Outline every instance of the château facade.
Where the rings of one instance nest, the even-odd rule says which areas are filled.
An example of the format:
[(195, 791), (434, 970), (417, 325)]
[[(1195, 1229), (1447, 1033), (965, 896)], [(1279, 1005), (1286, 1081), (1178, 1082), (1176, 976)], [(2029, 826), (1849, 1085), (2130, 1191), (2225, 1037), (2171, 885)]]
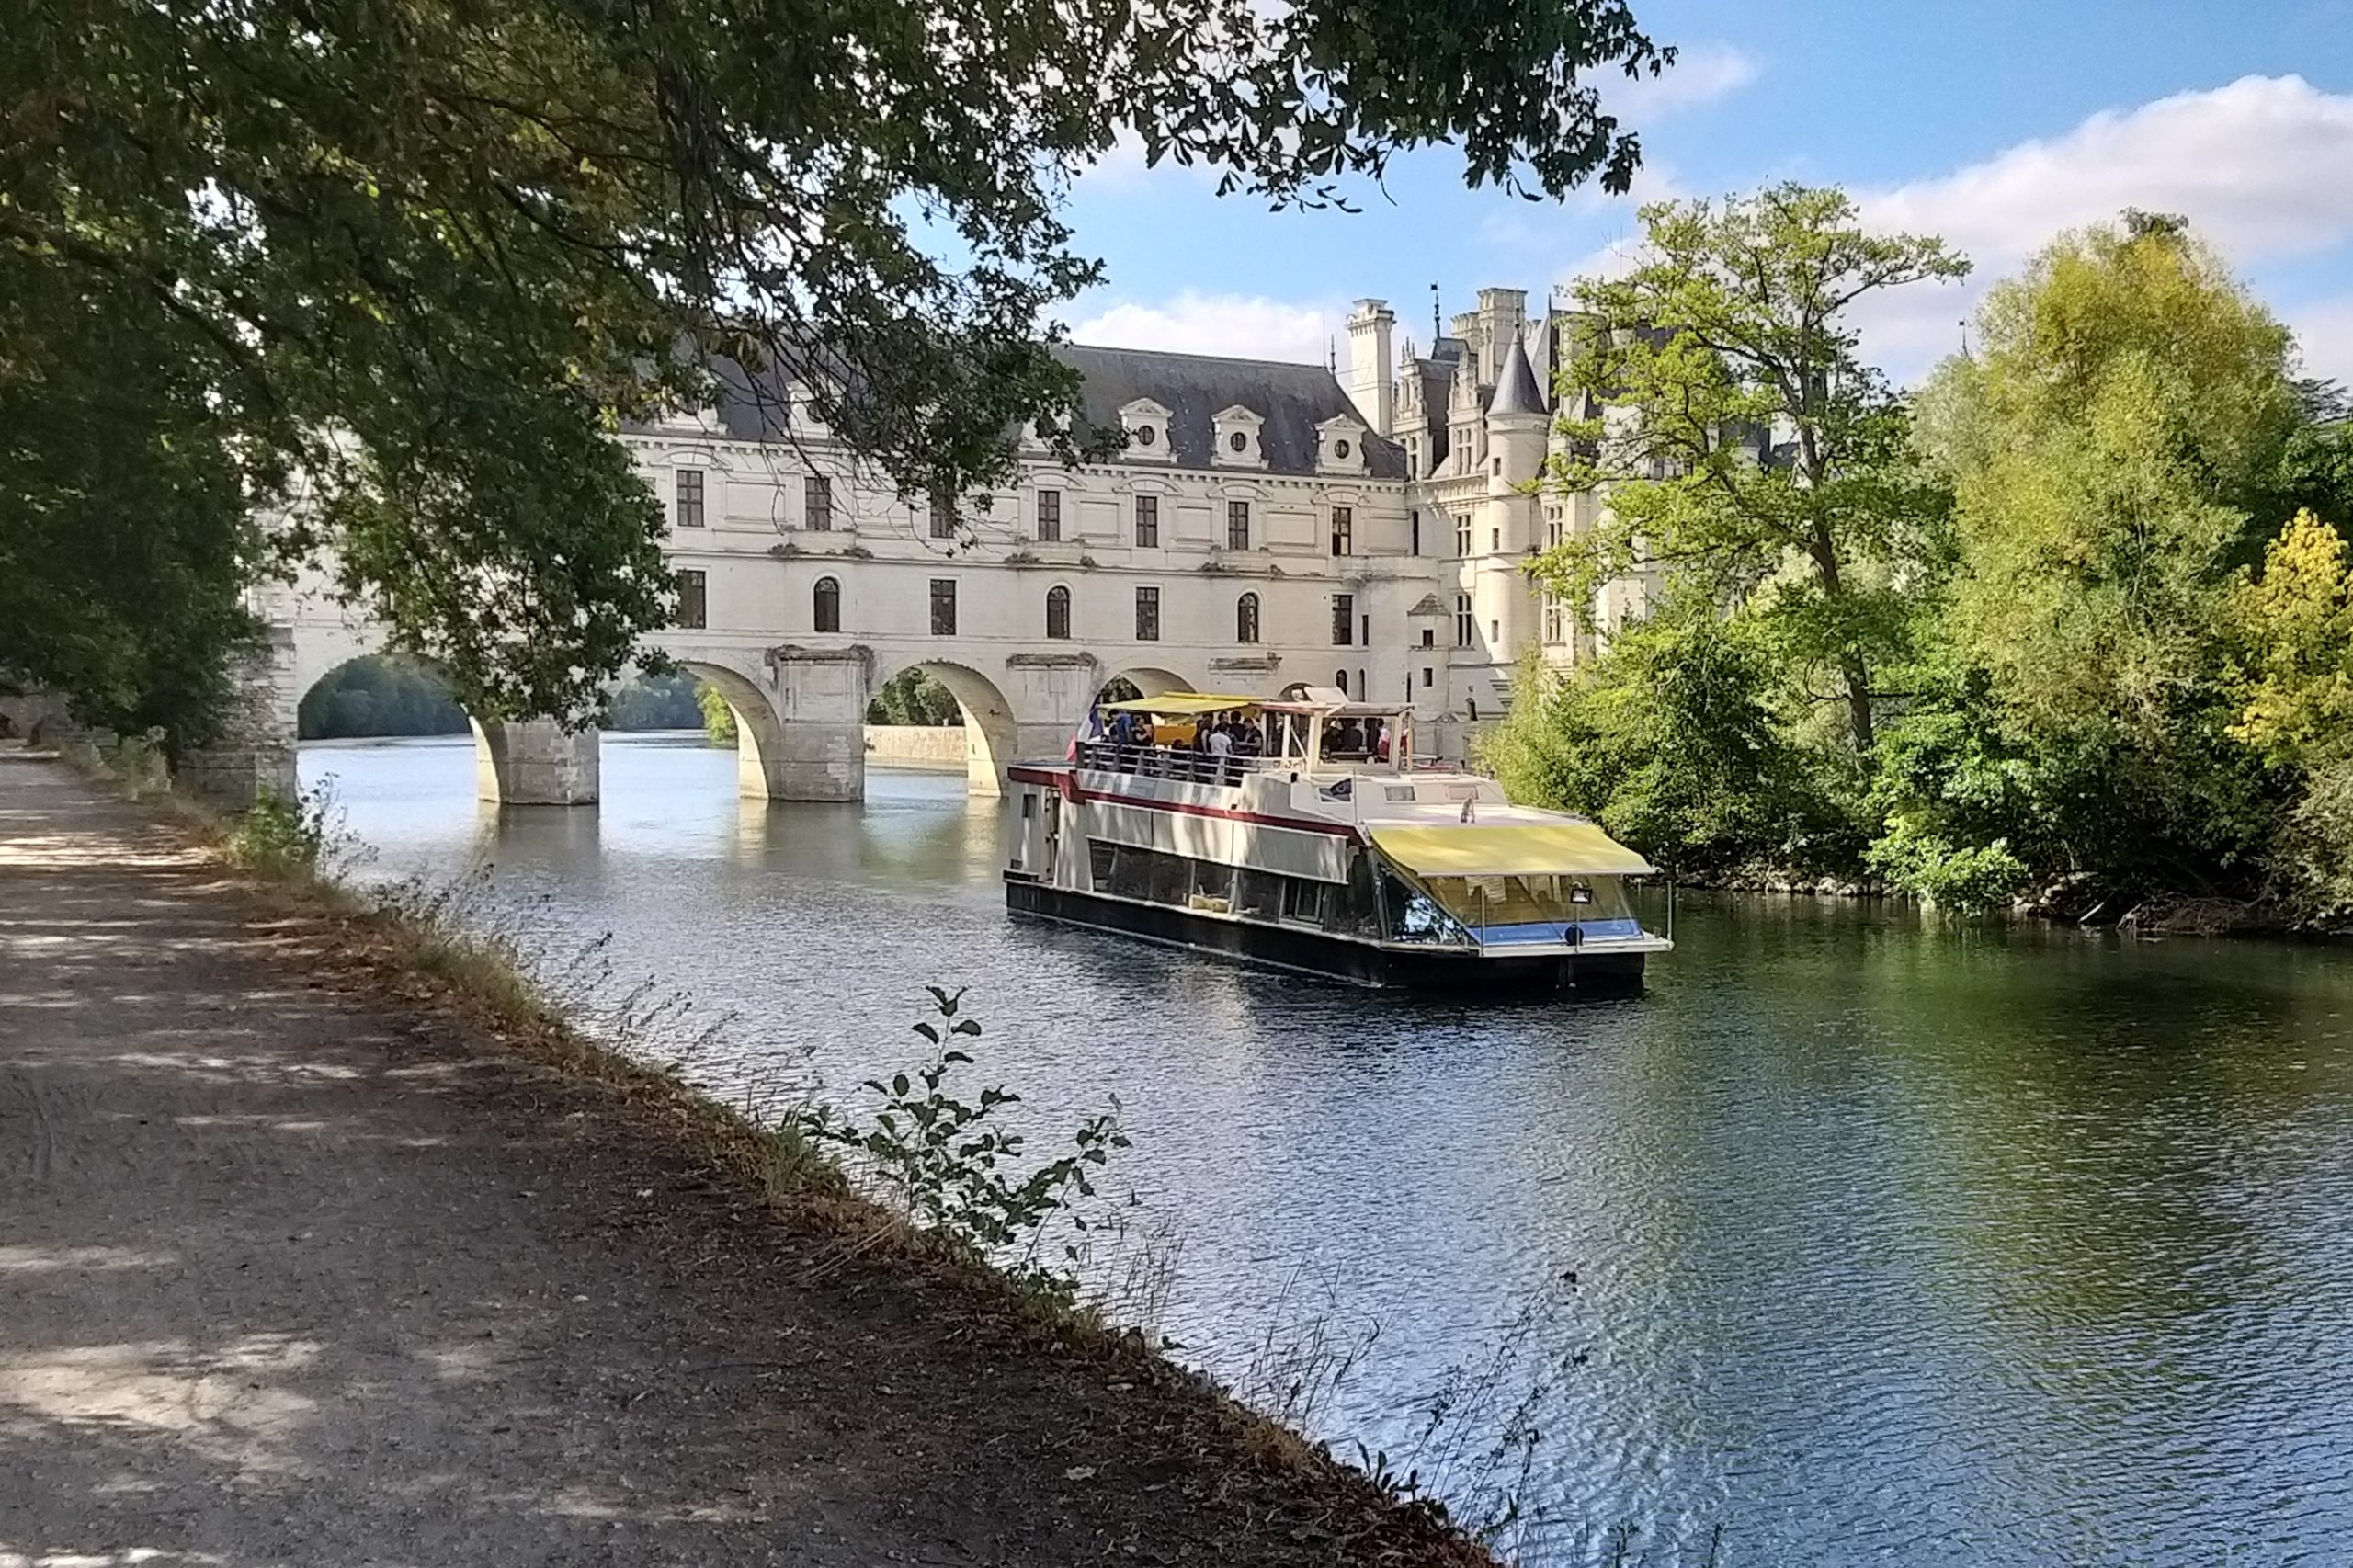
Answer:
[[(1060, 351), (1084, 377), (1084, 420), (1128, 437), (1115, 460), (1070, 470), (1029, 439), (1015, 482), (985, 494), (908, 500), (848, 460), (789, 388), (767, 397), (732, 388), (712, 410), (634, 429), (628, 440), (670, 514), (669, 558), (685, 583), (684, 630), (768, 646), (938, 642), (955, 666), (1110, 644), (1183, 684), (1259, 694), (1298, 681), (1411, 704), (1432, 740), (1456, 750), (1467, 727), (1500, 714), (1524, 653), (1566, 666), (1591, 651), (1568, 608), (1539, 593), (1524, 569), (1532, 555), (1594, 517), (1599, 498), (1530, 493), (1557, 441), (1553, 392), (1576, 317), (1554, 311), (1530, 320), (1522, 290), (1492, 288), (1423, 349), (1396, 342), (1394, 314), (1380, 300), (1360, 301), (1348, 322), (1350, 360), (1346, 381), (1322, 366), (1071, 345)], [(1643, 584), (1607, 589), (1599, 619), (1609, 625), (1639, 608)]]

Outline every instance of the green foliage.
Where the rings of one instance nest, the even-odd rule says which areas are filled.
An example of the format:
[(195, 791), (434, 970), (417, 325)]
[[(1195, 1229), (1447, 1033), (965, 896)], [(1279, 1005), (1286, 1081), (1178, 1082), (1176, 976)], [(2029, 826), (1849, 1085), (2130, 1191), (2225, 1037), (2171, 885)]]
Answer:
[(1749, 198), (1654, 204), (1643, 210), (1643, 246), (1625, 277), (1579, 282), (1577, 302), (1590, 316), (1570, 374), (1573, 388), (1594, 389), (1586, 416), (1566, 422), (1574, 451), (1554, 466), (1553, 482), (1573, 492), (1608, 486), (1609, 512), (1593, 530), (1572, 537), (1540, 562), (1549, 583), (1589, 617), (1605, 583), (1661, 566), (1769, 628), (1784, 659), (1835, 682), (1846, 703), (1854, 751), (1868, 754), (1874, 740), (1872, 667), (1902, 651), (1906, 619), (1896, 581), (1904, 564), (1921, 556), (1945, 509), (1942, 485), (1911, 450), (1907, 410), (1878, 371), (1861, 363), (1848, 307), (1880, 291), (1963, 276), (1969, 265), (1934, 237), (1871, 234), (1843, 191), (1783, 185)]
[(737, 726), (733, 711), (722, 693), (714, 687), (703, 685), (696, 692), (697, 706), (709, 741), (713, 746), (734, 746), (738, 742)]
[(1752, 628), (1717, 614), (1705, 595), (1688, 590), (1613, 638), (1605, 655), (1560, 680), (1532, 662), (1522, 668), (1510, 712), (1486, 741), (1484, 758), (1513, 797), (1588, 815), (1671, 874), (1696, 875), (1728, 872), (1758, 859), (1809, 858), (1825, 814), (1807, 801), (1801, 762), (1774, 722), (1772, 701), (1779, 681), (1772, 656)]
[(2240, 710), (2231, 732), (2295, 778), (2294, 794), (2273, 862), (2274, 889), (2301, 916), (2335, 926), (2353, 917), (2353, 566), (2342, 534), (2308, 511), (2300, 513), (2266, 551), (2261, 572), (2238, 585), (2236, 606), (2243, 665), (2239, 687)]
[[(2028, 901), (2121, 914), (2147, 895), (2256, 900), (2292, 918), (2334, 925), (2353, 917), (2353, 573), (2336, 517), (2353, 506), (2353, 438), (2336, 389), (2298, 379), (2291, 339), (2179, 220), (2146, 213), (2060, 238), (1984, 302), (1973, 355), (1945, 363), (1909, 409), (1855, 360), (1835, 303), (1858, 291), (1958, 269), (1933, 240), (1870, 240), (1836, 193), (1780, 191), (1726, 205), (1653, 209), (1645, 258), (1628, 280), (1582, 290), (1611, 332), (1590, 328), (1579, 379), (1612, 390), (1569, 426), (1579, 449), (1555, 473), (1569, 484), (1608, 483), (1610, 517), (1542, 562), (1551, 585), (1579, 603), (1630, 572), (1664, 586), (1662, 604), (1557, 686), (1532, 673), (1490, 755), (1516, 794), (1588, 812), (1659, 862), (1699, 876), (1811, 862), (1966, 912)], [(1760, 467), (1740, 434), (1769, 424), (1784, 437)]]
[(690, 674), (674, 672), (658, 675), (642, 675), (616, 690), (609, 700), (607, 727), (620, 731), (671, 730), (702, 727), (705, 719), (699, 700), (700, 684)]
[(234, 866), (267, 876), (307, 875), (317, 867), (333, 834), (332, 808), (323, 795), (306, 794), (290, 801), (267, 794), (232, 823), (225, 840), (226, 854)]
[(207, 378), (165, 345), (169, 312), (136, 288), (72, 288), (0, 243), (0, 675), (70, 696), (80, 722), (131, 733), (161, 726), (175, 754), (210, 739), (227, 688), (226, 663), (255, 630), (239, 599), (259, 548), (243, 497), (257, 474), (217, 440)]
[(426, 668), (398, 658), (369, 656), (354, 660), (331, 672), (301, 698), (298, 712), (299, 735), (304, 739), (466, 733), (470, 722), (445, 684)]
[(956, 1068), (973, 1062), (962, 1044), (978, 1040), (982, 1026), (961, 1010), (963, 993), (928, 986), (934, 1016), (914, 1026), (933, 1050), (929, 1061), (915, 1072), (866, 1081), (865, 1086), (881, 1104), (862, 1125), (823, 1105), (802, 1114), (802, 1135), (847, 1152), (855, 1172), (876, 1183), (918, 1229), (976, 1257), (999, 1264), (1017, 1279), (1069, 1305), (1076, 1300), (1079, 1245), (1065, 1242), (1059, 1260), (1045, 1260), (1046, 1227), (1058, 1217), (1081, 1233), (1091, 1223), (1076, 1205), (1097, 1195), (1091, 1176), (1131, 1142), (1118, 1126), (1117, 1109), (1087, 1119), (1072, 1133), (1069, 1153), (1041, 1163), (1025, 1162), (1025, 1136), (1001, 1127), (1001, 1114), (1020, 1097), (1000, 1086), (984, 1087), (968, 1103), (949, 1085)]
[(961, 706), (946, 686), (922, 669), (911, 666), (896, 675), (881, 687), (869, 704), (865, 721), (870, 724), (933, 726), (960, 725), (963, 722)]
[(1078, 426), (1075, 380), (1038, 324), (1099, 276), (1058, 214), (1073, 174), (1132, 133), (1151, 159), (1205, 165), (1277, 207), (1326, 203), (1415, 145), (1458, 142), (1472, 181), (1557, 195), (1592, 176), (1623, 191), (1639, 153), (1590, 81), (1597, 71), (1655, 72), (1672, 58), (1638, 31), (1623, 0), (1472, 0), (1437, 9), (1404, 0), (1316, 0), (1264, 13), (1223, 0), (991, 6), (950, 18), (904, 0), (755, 0), (727, 7), (335, 0), (298, 7), (68, 0), (12, 12), (0, 61), (0, 364), (1, 665), (65, 690), (89, 721), (159, 722), (197, 740), (221, 697), (220, 661), (243, 630), (238, 596), (262, 574), (332, 550), (340, 588), (387, 621), (396, 651), (434, 663), (477, 715), (590, 718), (642, 637), (674, 613), (661, 511), (614, 438), (621, 422), (733, 396), (798, 399), (909, 494), (953, 494), (1005, 475), (1025, 420), (1071, 460), (1118, 440)]

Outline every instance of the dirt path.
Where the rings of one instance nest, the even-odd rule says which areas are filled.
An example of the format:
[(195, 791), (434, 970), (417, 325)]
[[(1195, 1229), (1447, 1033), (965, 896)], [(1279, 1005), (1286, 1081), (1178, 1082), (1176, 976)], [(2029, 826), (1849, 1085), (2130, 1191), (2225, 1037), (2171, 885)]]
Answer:
[(347, 977), (325, 923), (227, 881), (174, 831), (51, 764), (0, 751), (0, 1565), (247, 1565), (635, 1563), (933, 1564), (1431, 1562), (1461, 1560), (1428, 1532), (1371, 1512), (1349, 1483), (1255, 1462), (1208, 1402), (1041, 1346), (1006, 1312), (903, 1260), (813, 1270), (815, 1245), (598, 1085), (558, 1074)]

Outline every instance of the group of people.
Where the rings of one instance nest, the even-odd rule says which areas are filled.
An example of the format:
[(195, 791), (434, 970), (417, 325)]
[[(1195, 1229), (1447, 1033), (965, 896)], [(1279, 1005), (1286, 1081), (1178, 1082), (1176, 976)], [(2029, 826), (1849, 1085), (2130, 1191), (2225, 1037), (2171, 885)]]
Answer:
[(1105, 732), (1105, 739), (1123, 753), (1142, 751), (1139, 770), (1150, 773), (1177, 772), (1234, 782), (1242, 769), (1228, 766), (1228, 759), (1257, 757), (1265, 754), (1266, 737), (1252, 714), (1242, 710), (1201, 715), (1191, 726), (1189, 735), (1165, 736), (1149, 715), (1123, 710), (1115, 714)]
[[(1271, 722), (1290, 726), (1288, 746), (1281, 732), (1263, 730), (1255, 711), (1244, 710), (1202, 714), (1188, 727), (1158, 723), (1147, 713), (1122, 710), (1113, 714), (1101, 737), (1120, 753), (1122, 764), (1151, 775), (1180, 774), (1234, 782), (1244, 768), (1229, 761), (1264, 756), (1271, 747), (1288, 756), (1304, 756), (1310, 718), (1301, 713), (1273, 715)], [(1324, 722), (1320, 756), (1328, 761), (1389, 760), (1392, 742), (1384, 720), (1377, 716), (1343, 717)]]

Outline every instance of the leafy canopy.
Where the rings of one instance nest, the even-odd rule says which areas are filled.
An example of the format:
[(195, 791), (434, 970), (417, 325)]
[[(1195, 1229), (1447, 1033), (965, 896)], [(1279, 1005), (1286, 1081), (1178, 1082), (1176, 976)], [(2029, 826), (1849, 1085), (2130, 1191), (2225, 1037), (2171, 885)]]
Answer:
[(1625, 277), (1581, 280), (1575, 297), (1590, 319), (1572, 371), (1574, 386), (1592, 390), (1582, 417), (1568, 424), (1576, 447), (1552, 475), (1568, 491), (1607, 487), (1609, 511), (1599, 526), (1552, 551), (1540, 569), (1574, 606), (1591, 607), (1602, 584), (1648, 568), (1701, 581), (1719, 600), (1768, 619), (1785, 655), (1800, 667), (1825, 669), (1847, 707), (1854, 748), (1868, 752), (1873, 741), (1871, 665), (1899, 641), (1893, 566), (1941, 515), (1942, 491), (1913, 459), (1904, 404), (1859, 357), (1852, 306), (1881, 291), (1963, 276), (1968, 264), (1935, 237), (1870, 233), (1843, 191), (1784, 185), (1747, 197), (1646, 206), (1643, 247)]
[[(1278, 206), (1326, 203), (1419, 144), (1460, 143), (1472, 181), (1555, 196), (1590, 176), (1625, 189), (1640, 149), (1603, 106), (1594, 73), (1656, 71), (1672, 57), (1642, 35), (1623, 0), (1310, 0), (1269, 14), (1244, 0), (1069, 0), (1045, 6), (978, 0), (756, 0), (613, 6), (586, 0), (31, 0), (12, 9), (0, 66), (0, 297), (36, 299), (0, 353), (0, 399), (18, 406), (53, 394), (50, 366), (87, 364), (160, 377), (145, 428), (175, 427), (176, 441), (128, 440), (105, 463), (67, 440), (0, 448), (10, 561), (52, 572), (36, 540), (121, 527), (186, 530), (158, 551), (153, 584), (201, 561), (181, 635), (221, 650), (216, 611), (260, 572), (331, 549), (343, 588), (389, 621), (395, 648), (433, 661), (479, 712), (582, 715), (674, 602), (658, 509), (613, 440), (620, 422), (710, 401), (716, 375), (815, 415), (908, 492), (951, 493), (1006, 472), (1009, 431), (1032, 419), (1073, 457), (1074, 375), (1051, 358), (1041, 320), (1098, 276), (1057, 213), (1072, 175), (1125, 135)], [(199, 724), (196, 698), (166, 684), (133, 694), (90, 659), (43, 661), (29, 621), (0, 621), (0, 665), (59, 683), (81, 702)], [(125, 496), (170, 493), (203, 516), (116, 512)], [(239, 531), (250, 506), (283, 513), (265, 549)]]

